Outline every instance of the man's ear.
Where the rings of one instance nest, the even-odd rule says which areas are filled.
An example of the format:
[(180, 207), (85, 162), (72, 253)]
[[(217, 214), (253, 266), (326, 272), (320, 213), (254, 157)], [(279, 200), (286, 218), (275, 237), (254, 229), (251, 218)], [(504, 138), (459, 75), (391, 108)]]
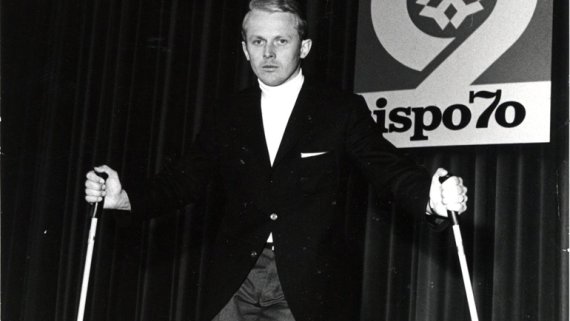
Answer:
[(300, 53), (300, 58), (303, 59), (308, 55), (311, 49), (312, 44), (312, 40), (310, 39), (304, 39), (306, 40), (302, 40), (301, 44)]
[(242, 45), (242, 49), (247, 60), (248, 62), (250, 59), (249, 54), (247, 50), (247, 46), (245, 42), (246, 41), (242, 41), (241, 43)]

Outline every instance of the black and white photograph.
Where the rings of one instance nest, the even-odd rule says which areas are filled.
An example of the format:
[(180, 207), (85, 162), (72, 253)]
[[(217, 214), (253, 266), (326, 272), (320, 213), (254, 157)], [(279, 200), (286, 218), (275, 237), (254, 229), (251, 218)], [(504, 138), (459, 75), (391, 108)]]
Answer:
[(569, 118), (569, 1), (565, 0), (25, 0), (1, 3), (0, 61), (1, 273), (0, 321), (570, 321)]

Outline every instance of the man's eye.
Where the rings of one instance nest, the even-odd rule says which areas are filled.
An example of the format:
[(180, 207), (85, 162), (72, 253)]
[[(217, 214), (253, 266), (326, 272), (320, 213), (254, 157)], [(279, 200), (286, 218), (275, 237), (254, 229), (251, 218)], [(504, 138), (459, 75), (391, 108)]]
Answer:
[(256, 39), (257, 40), (253, 40), (252, 43), (253, 45), (258, 46), (262, 44), (262, 40)]
[(277, 42), (278, 44), (283, 45), (287, 44), (288, 42), (288, 40), (286, 39), (279, 39)]

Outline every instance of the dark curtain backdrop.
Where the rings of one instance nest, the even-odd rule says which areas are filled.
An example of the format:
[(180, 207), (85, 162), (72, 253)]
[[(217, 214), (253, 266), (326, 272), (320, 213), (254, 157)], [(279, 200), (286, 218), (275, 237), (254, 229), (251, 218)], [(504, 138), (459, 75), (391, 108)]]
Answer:
[[(239, 29), (248, 1), (149, 0), (27, 0), (2, 3), (2, 319), (6, 321), (75, 320), (87, 238), (89, 206), (83, 201), (84, 174), (94, 165), (107, 163), (124, 175), (151, 175), (183, 152), (193, 140), (203, 111), (218, 97), (256, 82), (241, 54)], [(431, 170), (443, 165), (464, 178), (469, 191), (470, 207), (462, 219), (465, 246), (481, 320), (505, 321), (526, 320), (568, 320), (568, 2), (555, 0), (554, 17), (552, 113), (552, 142), (543, 144), (430, 148), (406, 150)], [(107, 213), (100, 219), (86, 320), (196, 320), (197, 285), (200, 281), (201, 255), (209, 219), (195, 214), (206, 211), (206, 202), (145, 223), (124, 213)], [(436, 233), (417, 222), (408, 222), (378, 207), (373, 198), (365, 205), (367, 189), (355, 176), (355, 206), (369, 206), (364, 231), (365, 243), (362, 320), (412, 321), (470, 320), (451, 231)], [(358, 0), (311, 0), (307, 7), (314, 47), (304, 67), (307, 74), (350, 90), (352, 86)]]

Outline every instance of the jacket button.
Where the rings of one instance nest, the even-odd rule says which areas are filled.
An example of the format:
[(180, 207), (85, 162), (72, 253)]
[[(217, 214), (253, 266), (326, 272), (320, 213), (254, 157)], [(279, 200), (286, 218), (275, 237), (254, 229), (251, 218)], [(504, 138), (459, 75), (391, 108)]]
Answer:
[(272, 213), (270, 216), (270, 219), (274, 221), (276, 221), (278, 219), (278, 215), (276, 213)]
[(255, 251), (251, 251), (250, 256), (253, 257), (257, 257), (258, 255), (259, 254)]

